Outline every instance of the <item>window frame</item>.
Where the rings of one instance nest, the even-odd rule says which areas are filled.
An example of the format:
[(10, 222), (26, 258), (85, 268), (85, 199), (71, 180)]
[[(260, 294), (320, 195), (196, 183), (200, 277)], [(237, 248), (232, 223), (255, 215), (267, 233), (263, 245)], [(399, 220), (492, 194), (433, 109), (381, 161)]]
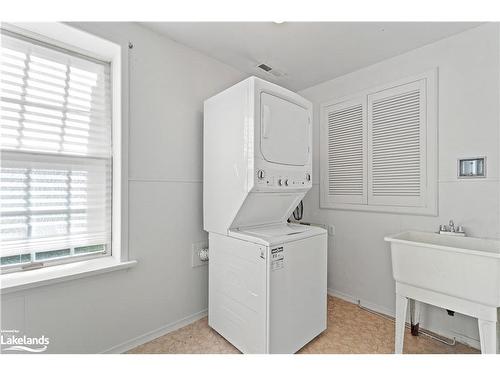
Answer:
[(62, 49), (110, 64), (111, 114), (112, 153), (111, 164), (112, 177), (111, 196), (111, 247), (103, 252), (89, 253), (39, 261), (34, 260), (29, 263), (22, 263), (11, 265), (5, 265), (0, 268), (2, 276), (19, 272), (55, 266), (72, 265), (86, 261), (101, 258), (111, 259), (117, 262), (125, 262), (128, 258), (122, 248), (122, 139), (122, 69), (122, 47), (117, 44), (62, 23), (2, 23), (1, 28), (13, 33)]
[[(320, 104), (320, 208), (346, 210), (431, 216), (438, 216), (438, 67), (425, 72), (367, 89), (354, 94), (327, 101)], [(339, 106), (343, 103), (359, 101), (363, 104), (365, 122), (366, 139), (370, 137), (368, 119), (369, 96), (382, 91), (417, 82), (425, 79), (426, 112), (425, 129), (426, 140), (425, 145), (425, 160), (426, 178), (425, 189), (422, 193), (424, 202), (423, 206), (416, 207), (411, 206), (372, 204), (369, 199), (364, 203), (354, 203), (334, 202), (332, 198), (328, 193), (328, 136), (327, 109), (333, 106)], [(369, 177), (370, 173), (367, 169), (364, 183), (366, 187), (365, 193), (368, 198), (370, 194), (369, 189)], [(369, 169), (368, 161), (370, 157), (367, 143), (365, 147), (365, 163)]]

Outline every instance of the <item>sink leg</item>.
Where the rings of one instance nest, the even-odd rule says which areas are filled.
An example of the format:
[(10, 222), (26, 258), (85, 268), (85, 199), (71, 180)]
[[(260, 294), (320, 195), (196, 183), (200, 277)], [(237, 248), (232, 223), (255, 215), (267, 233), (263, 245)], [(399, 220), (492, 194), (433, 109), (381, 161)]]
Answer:
[(497, 354), (497, 322), (493, 321), (478, 319), (478, 323), (480, 336), (481, 354)]
[(413, 299), (411, 300), (410, 301), (410, 305), (411, 327), (411, 332), (412, 336), (418, 336), (419, 332), (419, 326), (421, 310), (421, 306), (422, 304), (418, 301)]
[(402, 354), (403, 350), (404, 335), (405, 327), (406, 316), (408, 301), (407, 297), (397, 294), (396, 295), (396, 311), (395, 334), (395, 354)]

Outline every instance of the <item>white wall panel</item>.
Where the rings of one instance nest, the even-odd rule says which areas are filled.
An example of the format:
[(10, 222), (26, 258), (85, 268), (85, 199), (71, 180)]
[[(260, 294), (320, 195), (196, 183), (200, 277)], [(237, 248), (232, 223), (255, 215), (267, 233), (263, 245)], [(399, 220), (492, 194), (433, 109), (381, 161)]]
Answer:
[[(129, 62), (126, 58), (129, 40), (134, 44), (131, 60), (131, 77), (130, 138), (129, 153), (124, 156), (129, 158), (129, 226), (128, 237), (130, 258), (139, 260), (137, 266), (127, 271), (119, 271), (30, 290), (2, 297), (2, 327), (20, 328), (28, 335), (46, 334), (51, 340), (48, 353), (94, 353), (110, 350), (119, 351), (172, 329), (203, 313), (207, 307), (207, 266), (191, 268), (191, 244), (207, 239), (202, 227), (202, 106), (203, 100), (245, 78), (243, 74), (223, 64), (135, 24), (127, 23), (77, 23), (77, 27), (120, 44), (125, 52), (125, 68)], [(123, 98), (127, 99), (127, 88), (125, 80)]]
[[(363, 301), (384, 311), (394, 311), (394, 287), (388, 244), (383, 241), (384, 235), (410, 229), (429, 231), (436, 231), (440, 223), (447, 223), (450, 218), (463, 225), (471, 236), (500, 237), (499, 200), (500, 196), (499, 173), (499, 103), (499, 45), (499, 24), (487, 24), (384, 61), (299, 92), (315, 104), (313, 171), (315, 185), (305, 198), (305, 220), (334, 225), (336, 234), (329, 242), (329, 288)], [(354, 94), (364, 90), (425, 72), (435, 67), (439, 69), (438, 81), (439, 131), (439, 217), (427, 217), (399, 214), (388, 214), (319, 209), (318, 169), (319, 161), (319, 104)], [(477, 325), (474, 319), (458, 316), (451, 318), (442, 310), (428, 308), (424, 317), (424, 325), (436, 331), (459, 336), (463, 339), (472, 338), (472, 342), (478, 339)], [(482, 180), (466, 181), (456, 179), (457, 157), (486, 155), (488, 159), (488, 177)]]

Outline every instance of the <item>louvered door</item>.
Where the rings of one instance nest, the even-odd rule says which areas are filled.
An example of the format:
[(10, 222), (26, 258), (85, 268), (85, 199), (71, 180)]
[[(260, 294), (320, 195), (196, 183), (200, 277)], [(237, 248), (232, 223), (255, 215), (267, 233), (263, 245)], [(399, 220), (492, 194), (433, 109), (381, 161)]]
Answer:
[(422, 207), (425, 203), (426, 165), (426, 100), (425, 79), (387, 89), (368, 95), (368, 204), (373, 205), (382, 205), (416, 207)]
[(322, 168), (323, 172), (322, 179), (322, 186), (328, 188), (323, 191), (322, 203), (338, 203), (367, 204), (366, 159), (366, 113), (364, 101), (362, 97), (323, 107), (322, 111), (323, 121), (323, 133), (325, 149), (327, 153), (326, 168)]

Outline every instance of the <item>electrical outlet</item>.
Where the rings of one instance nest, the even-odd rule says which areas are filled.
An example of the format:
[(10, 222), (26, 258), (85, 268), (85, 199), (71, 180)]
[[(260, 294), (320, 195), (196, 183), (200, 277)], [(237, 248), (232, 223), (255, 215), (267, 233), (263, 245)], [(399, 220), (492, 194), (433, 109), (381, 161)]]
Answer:
[(208, 243), (205, 241), (202, 242), (192, 243), (192, 267), (197, 267), (202, 266), (208, 264), (208, 261), (202, 261), (199, 256), (199, 252), (201, 249), (208, 248)]

